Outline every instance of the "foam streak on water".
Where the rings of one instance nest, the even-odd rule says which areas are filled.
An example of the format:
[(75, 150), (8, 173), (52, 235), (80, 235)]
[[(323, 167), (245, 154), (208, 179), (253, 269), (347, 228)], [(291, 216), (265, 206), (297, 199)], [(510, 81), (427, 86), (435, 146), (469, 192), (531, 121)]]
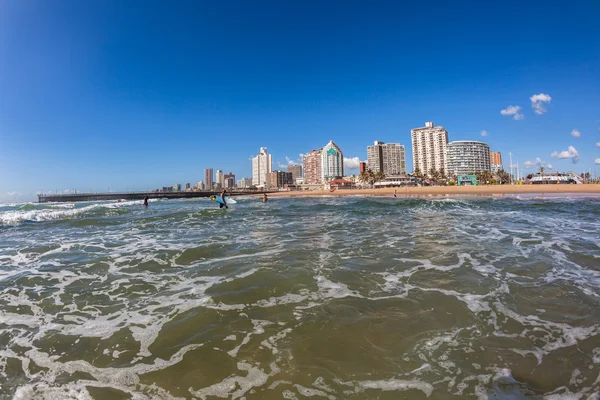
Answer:
[(543, 398), (594, 398), (600, 394), (600, 198), (364, 198), (274, 199), (266, 204), (256, 199), (241, 199), (225, 211), (206, 200), (154, 201), (145, 209), (137, 202), (97, 202), (77, 204), (0, 204), (0, 398), (31, 399), (158, 399), (294, 399)]

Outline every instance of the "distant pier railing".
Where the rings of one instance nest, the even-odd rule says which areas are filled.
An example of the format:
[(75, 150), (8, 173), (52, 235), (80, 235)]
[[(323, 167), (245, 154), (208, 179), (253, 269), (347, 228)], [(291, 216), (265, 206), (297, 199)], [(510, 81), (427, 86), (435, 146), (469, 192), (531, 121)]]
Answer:
[[(125, 200), (142, 200), (147, 196), (151, 199), (169, 199), (192, 198), (202, 198), (209, 197), (213, 195), (220, 195), (220, 191), (183, 191), (179, 192), (121, 192), (99, 193), (80, 193), (58, 194), (38, 194), (38, 203), (53, 202), (74, 202), (89, 201), (116, 200), (120, 199)], [(273, 193), (273, 191), (231, 191), (227, 190), (227, 196), (260, 195), (266, 193)]]

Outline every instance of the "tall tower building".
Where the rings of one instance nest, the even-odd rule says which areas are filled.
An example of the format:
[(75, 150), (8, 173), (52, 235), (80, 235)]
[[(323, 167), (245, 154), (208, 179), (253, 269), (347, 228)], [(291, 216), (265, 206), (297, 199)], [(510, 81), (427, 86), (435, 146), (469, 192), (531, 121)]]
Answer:
[(267, 154), (267, 148), (261, 147), (258, 155), (252, 159), (252, 184), (255, 186), (266, 186), (267, 182), (267, 174), (271, 172), (271, 168), (272, 164), (271, 159), (271, 154)]
[(212, 190), (213, 188), (213, 169), (211, 168), (206, 168), (204, 174), (204, 185), (205, 190)]
[(331, 140), (322, 150), (321, 155), (321, 178), (323, 183), (328, 182), (339, 177), (343, 177), (343, 154), (340, 148)]
[(379, 141), (375, 141), (373, 146), (367, 146), (368, 165), (368, 169), (374, 172), (382, 172), (387, 176), (402, 176), (406, 175), (405, 149), (403, 145), (392, 143), (387, 144)]
[(485, 143), (478, 141), (454, 141), (447, 144), (447, 150), (448, 168), (447, 173), (450, 175), (462, 175), (473, 174), (484, 171), (490, 171), (490, 153), (489, 146)]
[(492, 171), (493, 172), (497, 172), (502, 169), (503, 169), (502, 163), (501, 154), (500, 152), (496, 152), (490, 151), (490, 167)]
[(323, 149), (319, 149), (317, 150), (313, 150), (304, 155), (303, 159), (304, 169), (304, 184), (318, 184), (322, 183), (321, 170), (321, 154)]
[(224, 175), (222, 170), (217, 170), (215, 174), (215, 182), (217, 185), (217, 189), (220, 189), (218, 190), (225, 188), (224, 181)]
[(293, 182), (295, 182), (297, 178), (301, 178), (303, 176), (302, 173), (302, 166), (300, 165), (294, 165), (292, 166), (288, 166), (288, 172), (292, 173), (292, 178)]
[(433, 168), (438, 171), (442, 169), (447, 173), (447, 167), (446, 150), (448, 142), (448, 132), (441, 126), (434, 127), (433, 122), (426, 122), (426, 127), (417, 128), (411, 129), (411, 134), (413, 153), (413, 167), (415, 171), (419, 169), (422, 174), (429, 175), (429, 171)]

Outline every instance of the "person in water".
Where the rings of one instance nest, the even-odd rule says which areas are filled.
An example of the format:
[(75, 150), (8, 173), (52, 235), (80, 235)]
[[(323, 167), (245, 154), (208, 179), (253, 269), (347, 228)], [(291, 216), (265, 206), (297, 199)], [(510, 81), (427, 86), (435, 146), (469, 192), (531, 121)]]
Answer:
[(220, 208), (224, 208), (222, 207), (228, 208), (225, 198), (226, 194), (226, 189), (223, 189), (221, 193), (221, 199), (223, 203), (219, 203)]
[(263, 202), (267, 202), (268, 200), (267, 195), (265, 192), (263, 195)]
[(148, 206), (149, 196), (146, 195), (143, 202), (143, 206), (147, 207)]

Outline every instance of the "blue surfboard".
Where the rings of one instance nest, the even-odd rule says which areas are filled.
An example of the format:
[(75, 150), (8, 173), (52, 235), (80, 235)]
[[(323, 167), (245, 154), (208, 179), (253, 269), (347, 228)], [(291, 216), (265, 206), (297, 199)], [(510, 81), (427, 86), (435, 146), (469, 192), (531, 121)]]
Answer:
[[(210, 197), (210, 199), (217, 202), (217, 203), (225, 205), (225, 203), (220, 195), (216, 196), (215, 197), (214, 195)], [(227, 196), (225, 196), (225, 200), (227, 204), (233, 204), (238, 203), (234, 200)]]

